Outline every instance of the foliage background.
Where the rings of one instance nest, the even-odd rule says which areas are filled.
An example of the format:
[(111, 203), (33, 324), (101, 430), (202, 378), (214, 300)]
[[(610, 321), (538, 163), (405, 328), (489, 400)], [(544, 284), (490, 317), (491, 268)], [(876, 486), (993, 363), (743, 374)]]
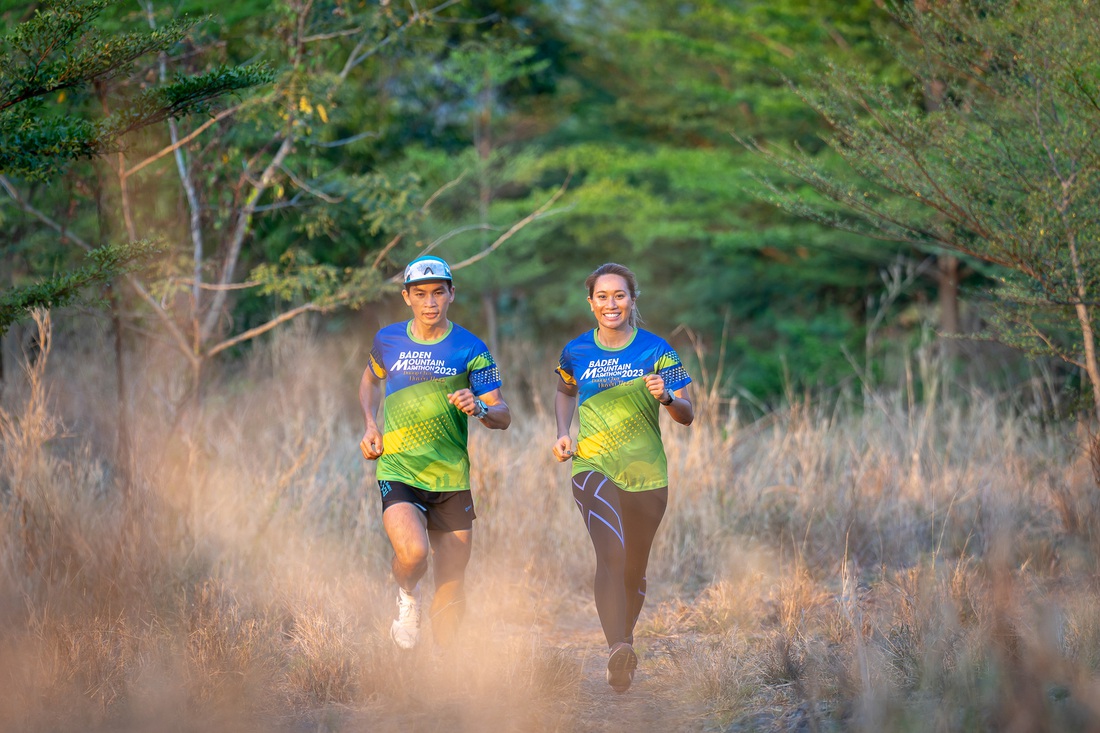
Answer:
[[(136, 234), (167, 239), (174, 253), (148, 278), (160, 297), (187, 292), (180, 282), (194, 265), (187, 213), (199, 209), (207, 280), (224, 273), (234, 221), (262, 169), (254, 164), (293, 129), (294, 143), (260, 190), (231, 281), (268, 283), (224, 296), (223, 336), (258, 326), (299, 304), (337, 304), (317, 326), (361, 335), (385, 316), (363, 322), (345, 306), (371, 302), (369, 313), (387, 308), (379, 282), (429, 244), (454, 263), (475, 255), (564, 186), (551, 215), (526, 227), (462, 275), (455, 316), (500, 348), (500, 340), (533, 348), (562, 341), (587, 325), (582, 278), (602, 261), (620, 260), (638, 272), (644, 293), (640, 308), (651, 329), (674, 337), (687, 358), (701, 359), (724, 391), (769, 406), (790, 391), (834, 385), (853, 378), (852, 361), (882, 371), (879, 333), (914, 345), (939, 325), (932, 251), (863, 238), (793, 216), (762, 201), (758, 178), (776, 174), (773, 166), (734, 138), (802, 148), (843, 178), (843, 165), (821, 141), (828, 127), (788, 86), (816, 79), (829, 62), (855, 65), (883, 85), (904, 94), (915, 82), (882, 46), (896, 30), (878, 3), (696, 2), (670, 9), (658, 2), (444, 2), (418, 15), (402, 3), (238, 3), (231, 10), (212, 3), (112, 3), (101, 25), (110, 33), (184, 16), (206, 18), (166, 59), (170, 74), (263, 61), (279, 80), (245, 95), (240, 109), (184, 146), (198, 202), (188, 207), (169, 155), (145, 169), (130, 189)], [(101, 164), (72, 165), (64, 180), (24, 192), (42, 210), (96, 241), (121, 235), (119, 188)], [(4, 201), (3, 280), (18, 286), (75, 265), (78, 253), (9, 201)], [(963, 297), (969, 332), (981, 327), (982, 268), (963, 263)], [(135, 163), (168, 142), (163, 128), (129, 141), (126, 156)], [(97, 116), (94, 99), (52, 99), (62, 113)], [(982, 349), (973, 345), (959, 368), (989, 375)], [(884, 274), (900, 261), (918, 274), (892, 286)], [(9, 26), (29, 16), (32, 4), (0, 13)], [(133, 81), (155, 74), (157, 60), (150, 57)], [(130, 303), (125, 319), (148, 319), (141, 306)], [(373, 53), (349, 70), (348, 61), (364, 48)], [(1027, 369), (1022, 363), (1004, 376), (1011, 382)], [(294, 50), (293, 35), (301, 29), (308, 40)], [(1005, 365), (1003, 352), (993, 348), (992, 364)], [(183, 121), (182, 135), (203, 120)]]

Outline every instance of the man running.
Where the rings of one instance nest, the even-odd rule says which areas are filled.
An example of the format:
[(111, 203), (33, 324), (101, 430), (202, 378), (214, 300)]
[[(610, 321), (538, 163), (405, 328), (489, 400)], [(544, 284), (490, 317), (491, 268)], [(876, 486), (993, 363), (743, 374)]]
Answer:
[[(430, 553), (436, 587), (430, 610), (435, 643), (449, 646), (465, 611), (464, 575), (472, 550), (474, 512), (467, 445), (469, 416), (491, 429), (507, 429), (511, 413), (501, 394), (499, 370), (485, 344), (472, 333), (448, 320), (447, 312), (456, 295), (449, 265), (439, 257), (425, 256), (411, 261), (405, 269), (402, 296), (412, 312), (412, 320), (389, 325), (377, 333), (358, 391), (367, 426), (360, 447), (366, 460), (377, 460), (376, 472), (383, 510), (383, 525), (393, 549), (392, 572), (398, 586), (398, 613), (390, 628), (395, 644), (404, 649), (414, 648), (419, 641), (422, 598), (419, 581), (427, 572)], [(375, 420), (383, 379), (385, 383), (384, 434)]]

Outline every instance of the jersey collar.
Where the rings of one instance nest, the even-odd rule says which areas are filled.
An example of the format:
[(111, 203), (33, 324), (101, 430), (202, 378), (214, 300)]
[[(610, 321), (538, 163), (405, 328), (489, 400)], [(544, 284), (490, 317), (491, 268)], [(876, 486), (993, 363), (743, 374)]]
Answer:
[(448, 324), (445, 332), (438, 338), (430, 340), (424, 340), (419, 338), (414, 335), (412, 327), (414, 320), (409, 320), (406, 325), (406, 332), (409, 339), (416, 343), (420, 344), (429, 345), (439, 343), (448, 337), (451, 333), (454, 326), (453, 322), (448, 321)]
[(638, 335), (639, 329), (635, 327), (628, 341), (620, 347), (612, 347), (604, 345), (599, 339), (599, 327), (597, 327), (592, 331), (594, 343), (600, 348), (606, 351), (622, 351), (630, 346)]

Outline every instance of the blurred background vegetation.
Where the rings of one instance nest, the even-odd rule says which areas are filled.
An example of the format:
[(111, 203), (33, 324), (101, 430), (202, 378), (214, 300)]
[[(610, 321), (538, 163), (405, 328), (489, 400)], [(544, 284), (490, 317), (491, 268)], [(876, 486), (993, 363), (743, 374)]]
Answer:
[[(180, 77), (262, 67), (269, 74), (187, 116), (141, 128), (91, 156), (68, 161), (47, 181), (8, 165), (0, 205), (0, 284), (16, 289), (79, 268), (88, 249), (139, 241), (158, 242), (163, 252), (113, 291), (110, 312), (122, 341), (150, 336), (169, 343), (192, 374), (189, 398), (201, 395), (203, 375), (226, 367), (270, 328), (309, 313), (313, 327), (359, 339), (393, 316), (394, 275), (407, 260), (428, 248), (456, 264), (492, 252), (459, 273), (455, 319), (482, 334), (495, 349), (529, 350), (539, 364), (551, 364), (558, 344), (589, 324), (582, 281), (602, 261), (621, 261), (637, 271), (643, 292), (639, 305), (648, 327), (671, 338), (720, 394), (759, 414), (794, 392), (845, 389), (896, 376), (888, 358), (933, 341), (954, 376), (1011, 389), (1031, 383), (1036, 366), (987, 341), (943, 339), (942, 334), (978, 334), (985, 329), (987, 289), (999, 274), (993, 267), (935, 246), (854, 234), (787, 211), (765, 200), (765, 178), (828, 212), (827, 201), (758, 150), (797, 149), (843, 180), (853, 175), (826, 140), (834, 128), (793, 89), (817, 82), (831, 65), (857, 69), (920, 115), (928, 106), (922, 83), (889, 46), (910, 42), (898, 19), (874, 0), (662, 3), (655, 0), (401, 2), (134, 2), (106, 2), (91, 26), (110, 40), (188, 19), (188, 33), (139, 58), (123, 72), (39, 97), (32, 113), (39, 118), (100, 122), (147, 90)], [(9, 32), (47, 5), (7, 2), (0, 17)], [(1040, 367), (1056, 391), (1076, 382), (1076, 368), (1051, 362)], [(17, 328), (7, 337), (10, 356), (25, 332)], [(30, 62), (16, 53), (9, 65)]]

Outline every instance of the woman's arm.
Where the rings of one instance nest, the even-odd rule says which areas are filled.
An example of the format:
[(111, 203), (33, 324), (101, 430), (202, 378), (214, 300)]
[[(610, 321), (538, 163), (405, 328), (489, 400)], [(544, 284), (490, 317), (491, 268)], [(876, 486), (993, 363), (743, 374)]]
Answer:
[(693, 422), (694, 416), (693, 404), (690, 395), (690, 384), (676, 391), (670, 391), (667, 393), (673, 397), (673, 401), (669, 404), (664, 405), (671, 417), (678, 423), (685, 425), (689, 425)]

